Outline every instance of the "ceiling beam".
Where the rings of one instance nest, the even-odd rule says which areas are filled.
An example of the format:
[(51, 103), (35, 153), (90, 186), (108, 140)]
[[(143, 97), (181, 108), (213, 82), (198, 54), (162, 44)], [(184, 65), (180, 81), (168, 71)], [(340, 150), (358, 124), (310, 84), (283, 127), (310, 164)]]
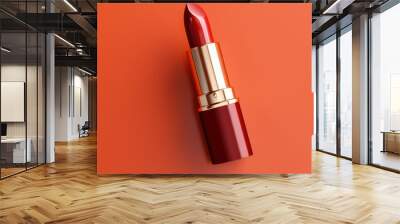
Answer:
[(322, 14), (327, 15), (333, 15), (342, 14), (344, 10), (345, 9), (354, 2), (356, 1), (354, 0), (337, 0), (332, 3), (325, 9), (324, 10)]
[(92, 38), (96, 39), (97, 37), (97, 29), (90, 24), (86, 18), (79, 14), (68, 14), (68, 17), (72, 20), (79, 26)]
[(313, 21), (312, 28), (312, 32), (314, 33), (319, 30), (328, 22), (333, 18), (336, 16), (320, 16), (314, 23)]
[(96, 57), (88, 56), (55, 56), (55, 65), (58, 66), (75, 66), (86, 67), (90, 68), (95, 71), (97, 66), (97, 62)]

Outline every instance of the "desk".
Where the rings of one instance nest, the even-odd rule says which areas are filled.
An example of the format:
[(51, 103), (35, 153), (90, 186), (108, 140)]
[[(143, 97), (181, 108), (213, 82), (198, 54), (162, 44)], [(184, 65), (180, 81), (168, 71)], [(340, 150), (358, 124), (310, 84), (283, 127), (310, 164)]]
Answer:
[(396, 131), (388, 131), (384, 132), (380, 132), (383, 133), (383, 148), (382, 152), (390, 152), (400, 154), (400, 132)]
[(3, 159), (8, 163), (18, 164), (21, 163), (31, 162), (31, 146), (32, 142), (30, 138), (28, 138), (26, 142), (28, 143), (26, 149), (26, 153), (25, 150), (25, 138), (8, 138), (4, 139), (1, 139), (2, 150), (1, 154), (2, 158)]

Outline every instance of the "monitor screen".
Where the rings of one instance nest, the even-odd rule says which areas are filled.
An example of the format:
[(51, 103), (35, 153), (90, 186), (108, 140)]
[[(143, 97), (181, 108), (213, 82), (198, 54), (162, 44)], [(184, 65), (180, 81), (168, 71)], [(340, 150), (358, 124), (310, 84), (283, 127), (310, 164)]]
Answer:
[(7, 124), (3, 123), (1, 123), (1, 136), (7, 136)]

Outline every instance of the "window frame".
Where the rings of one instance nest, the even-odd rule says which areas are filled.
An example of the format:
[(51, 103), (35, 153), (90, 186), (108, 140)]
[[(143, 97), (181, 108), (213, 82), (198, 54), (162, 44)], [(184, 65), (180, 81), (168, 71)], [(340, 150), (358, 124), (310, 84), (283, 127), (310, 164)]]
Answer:
[[(340, 86), (341, 82), (340, 51), (340, 37), (346, 33), (352, 31), (352, 23), (350, 23), (345, 26), (326, 38), (319, 41), (316, 45), (315, 57), (316, 67), (316, 77), (315, 81), (316, 91), (316, 152), (317, 151), (349, 160), (353, 158), (342, 155), (341, 150), (341, 121), (340, 114), (341, 110), (340, 106), (341, 102), (340, 92), (341, 94)], [(336, 102), (336, 149), (335, 153), (330, 152), (320, 148), (319, 139), (319, 133), (320, 129), (319, 124), (319, 108), (320, 104), (319, 95), (319, 83), (320, 79), (319, 68), (320, 57), (318, 51), (320, 44), (327, 41), (336, 41)], [(331, 38), (333, 40), (328, 40)]]

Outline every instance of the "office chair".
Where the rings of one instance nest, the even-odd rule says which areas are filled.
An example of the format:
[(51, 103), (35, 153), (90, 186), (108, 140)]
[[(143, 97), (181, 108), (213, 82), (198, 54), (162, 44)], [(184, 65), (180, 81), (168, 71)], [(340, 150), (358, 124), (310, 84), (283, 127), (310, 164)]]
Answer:
[(82, 125), (84, 126), (79, 127), (81, 125), (78, 125), (79, 132), (79, 138), (84, 137), (85, 137), (89, 136), (89, 132), (90, 128), (89, 121), (84, 121), (86, 122)]

